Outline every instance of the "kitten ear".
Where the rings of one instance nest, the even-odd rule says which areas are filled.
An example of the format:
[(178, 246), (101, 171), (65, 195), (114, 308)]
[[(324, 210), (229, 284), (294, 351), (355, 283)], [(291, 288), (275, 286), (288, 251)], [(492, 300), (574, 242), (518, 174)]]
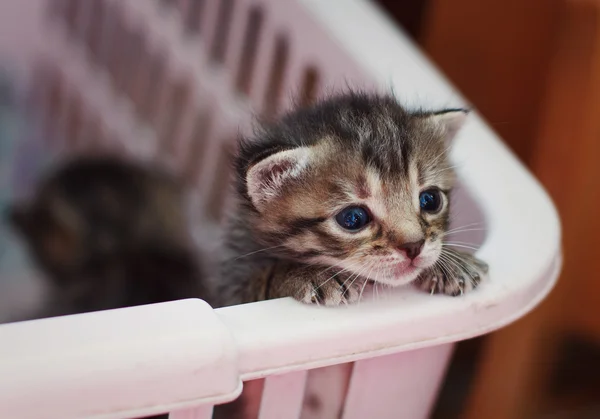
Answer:
[(452, 141), (465, 122), (469, 113), (469, 110), (463, 109), (452, 109), (435, 113), (427, 117), (428, 121), (439, 127), (443, 130), (444, 141), (448, 143)]
[(312, 151), (307, 146), (293, 149), (282, 151), (268, 157), (251, 167), (247, 172), (246, 179), (248, 194), (256, 208), (261, 212), (264, 207), (264, 205), (281, 193), (283, 187), (290, 181), (297, 178), (306, 171), (310, 160)]

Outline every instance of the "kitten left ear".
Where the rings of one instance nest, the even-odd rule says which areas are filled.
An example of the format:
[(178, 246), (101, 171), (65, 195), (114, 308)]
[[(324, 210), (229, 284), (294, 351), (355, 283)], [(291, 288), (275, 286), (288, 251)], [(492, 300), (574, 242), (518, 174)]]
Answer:
[(248, 171), (246, 177), (247, 189), (252, 202), (259, 211), (262, 211), (266, 203), (280, 194), (284, 186), (304, 173), (309, 163), (311, 155), (311, 150), (307, 147), (300, 147), (294, 149), (282, 151), (274, 154), (268, 157), (251, 167)]
[(444, 133), (444, 140), (448, 143), (452, 141), (465, 122), (469, 113), (469, 111), (465, 109), (454, 109), (450, 110), (447, 110), (435, 113), (427, 117), (429, 121), (442, 129)]

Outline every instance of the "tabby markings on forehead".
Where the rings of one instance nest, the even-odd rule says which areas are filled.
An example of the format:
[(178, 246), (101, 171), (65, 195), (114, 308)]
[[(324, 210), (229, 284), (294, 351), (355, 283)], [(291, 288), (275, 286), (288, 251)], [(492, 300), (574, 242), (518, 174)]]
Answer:
[(377, 170), (369, 166), (365, 171), (368, 187), (370, 191), (370, 197), (366, 201), (369, 208), (377, 217), (383, 218), (387, 216), (388, 210), (385, 204), (385, 200), (384, 191), (381, 178)]
[(371, 196), (370, 189), (368, 185), (368, 182), (365, 175), (364, 174), (360, 174), (358, 180), (357, 179), (356, 191), (356, 195), (361, 199), (366, 199), (370, 197)]
[(418, 212), (420, 207), (419, 200), (419, 191), (422, 186), (419, 181), (420, 181), (420, 177), (418, 167), (416, 160), (410, 161), (409, 174), (409, 184), (411, 188), (414, 207)]

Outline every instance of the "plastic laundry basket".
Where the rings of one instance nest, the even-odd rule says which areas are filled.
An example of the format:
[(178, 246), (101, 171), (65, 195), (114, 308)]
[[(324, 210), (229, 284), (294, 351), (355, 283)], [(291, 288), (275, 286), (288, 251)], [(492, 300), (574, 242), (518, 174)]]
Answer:
[[(490, 279), (477, 290), (462, 297), (431, 296), (408, 287), (387, 292), (355, 307), (326, 309), (304, 306), (288, 298), (214, 310), (199, 299), (3, 325), (0, 329), (0, 418), (127, 418), (172, 411), (172, 418), (210, 418), (213, 404), (232, 400), (240, 393), (243, 381), (266, 377), (260, 405), (260, 419), (298, 418), (311, 380), (338, 382), (343, 375), (350, 377), (346, 386), (332, 386), (327, 398), (334, 413), (343, 408), (343, 419), (384, 418), (416, 419), (428, 416), (455, 341), (490, 332), (524, 315), (543, 299), (554, 284), (560, 265), (560, 226), (554, 207), (538, 183), (512, 155), (476, 113), (456, 139), (451, 153), (461, 179), (453, 217), (454, 227), (477, 225), (461, 234), (461, 240), (481, 244), (477, 254), (490, 264)], [(206, 241), (218, 233), (221, 214), (227, 203), (227, 154), (239, 133), (251, 129), (252, 113), (269, 117), (290, 107), (294, 98), (304, 103), (346, 86), (395, 92), (402, 103), (432, 108), (460, 106), (464, 100), (389, 20), (367, 0), (93, 0), (1, 0), (0, 5), (0, 62), (10, 66), (30, 95), (30, 108), (41, 120), (52, 146), (59, 152), (91, 152), (101, 148), (161, 161), (183, 172), (198, 193), (197, 221)]]

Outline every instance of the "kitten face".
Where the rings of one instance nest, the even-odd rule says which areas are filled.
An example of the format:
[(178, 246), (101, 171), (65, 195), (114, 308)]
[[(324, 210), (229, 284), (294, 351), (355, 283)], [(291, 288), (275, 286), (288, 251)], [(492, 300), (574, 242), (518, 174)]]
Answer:
[(409, 114), (390, 98), (353, 95), (326, 102), (318, 107), (289, 116), (282, 124), (265, 133), (260, 141), (242, 146), (238, 165), (245, 175), (244, 188), (252, 215), (251, 221), (258, 240), (266, 246), (279, 246), (273, 250), (282, 255), (299, 261), (340, 267), (356, 275), (390, 285), (401, 285), (416, 279), (422, 270), (433, 265), (440, 256), (443, 236), (448, 227), (449, 207), (449, 194), (454, 185), (454, 173), (447, 157), (448, 141), (455, 133), (466, 115), (461, 111), (451, 111), (438, 114)]

